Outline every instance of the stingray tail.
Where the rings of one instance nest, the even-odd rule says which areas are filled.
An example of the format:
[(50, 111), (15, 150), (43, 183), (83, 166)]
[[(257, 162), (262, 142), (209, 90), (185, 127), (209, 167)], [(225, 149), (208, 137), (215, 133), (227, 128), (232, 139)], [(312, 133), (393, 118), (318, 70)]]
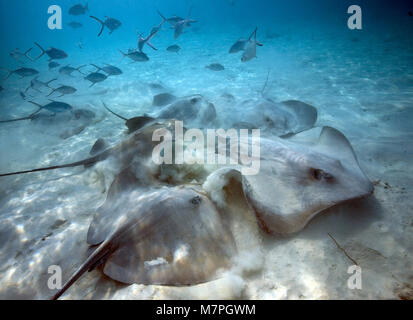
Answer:
[(107, 240), (101, 244), (88, 258), (70, 278), (64, 285), (51, 299), (56, 301), (60, 296), (64, 294), (69, 287), (76, 281), (87, 271), (92, 271), (96, 267), (102, 263), (103, 263), (106, 258), (114, 251), (114, 249), (109, 241)]
[(123, 120), (127, 121), (128, 119), (122, 116), (121, 116), (110, 109), (108, 108), (106, 104), (102, 101), (102, 103), (105, 109), (117, 117)]
[[(7, 123), (19, 121), (25, 120), (29, 120), (32, 119), (33, 116), (39, 112), (40, 112), (43, 107), (40, 105), (32, 101), (27, 101), (29, 102), (33, 104), (34, 104), (39, 107), (38, 110), (37, 110), (31, 114), (29, 116), (15, 119), (5, 120), (0, 121), (0, 123)], [(10, 174), (1, 175), (0, 173), (0, 177), (3, 176), (9, 175)]]
[[(76, 162), (68, 164), (53, 166), (34, 169), (14, 172), (4, 174), (0, 174), (0, 177), (10, 176), (15, 175), (29, 173), (59, 169), (66, 168), (81, 166), (89, 167), (100, 161), (102, 161), (108, 158), (110, 154), (111, 150), (109, 149), (95, 156)], [(41, 107), (40, 109), (28, 117), (27, 118), (31, 117), (35, 114), (41, 110)]]
[(94, 16), (90, 16), (90, 18), (94, 19), (100, 23), (101, 24), (101, 28), (97, 36), (99, 37), (102, 33), (104, 28), (104, 22), (98, 18)]

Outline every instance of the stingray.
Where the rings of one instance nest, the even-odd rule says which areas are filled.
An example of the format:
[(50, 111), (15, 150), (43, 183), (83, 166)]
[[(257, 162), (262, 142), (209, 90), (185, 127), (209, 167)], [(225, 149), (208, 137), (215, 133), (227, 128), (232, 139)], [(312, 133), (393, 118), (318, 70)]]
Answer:
[(161, 93), (154, 96), (153, 99), (152, 105), (155, 106), (164, 106), (169, 104), (173, 102), (177, 99), (177, 97), (169, 93), (165, 92), (163, 93)]
[(184, 122), (184, 125), (199, 128), (204, 128), (214, 123), (216, 119), (217, 115), (215, 107), (213, 103), (211, 103), (200, 94), (195, 94), (179, 98), (174, 102), (152, 112), (147, 115), (157, 119), (175, 119)]
[(177, 99), (176, 101), (161, 108), (142, 116), (139, 116), (128, 119), (116, 113), (110, 109), (103, 103), (104, 107), (111, 113), (125, 121), (130, 133), (135, 131), (157, 120), (168, 119), (173, 119), (183, 121), (185, 125), (190, 125), (194, 127), (198, 127), (203, 128), (214, 123), (216, 116), (216, 110), (214, 105), (208, 101), (201, 95), (196, 94)]
[[(82, 166), (87, 167), (93, 166), (93, 165), (110, 157), (116, 158), (119, 162), (121, 168), (127, 168), (131, 163), (135, 155), (142, 159), (145, 156), (150, 156), (154, 147), (159, 143), (152, 140), (153, 132), (159, 128), (166, 129), (173, 132), (175, 127), (175, 120), (165, 120), (161, 122), (154, 122), (147, 126), (145, 126), (132, 134), (126, 139), (118, 144), (109, 147), (104, 150), (98, 150), (101, 152), (96, 152), (96, 147), (92, 148), (94, 154), (90, 157), (76, 162), (53, 166), (13, 172), (4, 174), (0, 174), (0, 177), (16, 175), (20, 174), (45, 171)], [(106, 146), (107, 145), (100, 140), (99, 144)]]
[(123, 120), (125, 120), (125, 125), (126, 125), (128, 129), (128, 133), (132, 133), (148, 124), (153, 122), (155, 119), (151, 117), (147, 116), (140, 116), (134, 117), (129, 119), (118, 114), (111, 110), (106, 104), (102, 102), (106, 110), (107, 110), (114, 115), (119, 118)]
[(126, 284), (148, 284), (181, 286), (197, 284), (215, 279), (217, 269), (228, 267), (236, 249), (231, 234), (225, 230), (222, 218), (214, 205), (202, 192), (190, 187), (166, 187), (145, 192), (137, 190), (124, 192), (116, 190), (118, 185), (134, 183), (126, 176), (127, 182), (120, 181), (125, 177), (118, 176), (111, 188), (105, 203), (97, 212), (90, 225), (87, 236), (88, 245), (100, 245), (79, 268), (52, 299), (57, 299), (85, 272), (93, 269), (102, 264), (103, 273), (113, 279)]
[(309, 129), (313, 127), (317, 120), (317, 109), (309, 104), (296, 100), (290, 100), (277, 103), (269, 99), (251, 100), (243, 101), (237, 108), (243, 112), (238, 112), (231, 113), (231, 127), (238, 129), (247, 129), (251, 128), (260, 129), (265, 134), (279, 136), (289, 136)]
[[(309, 145), (278, 138), (269, 140), (264, 138), (260, 138), (260, 156), (255, 161), (259, 161), (260, 166), (258, 174), (241, 175), (243, 167), (239, 166), (222, 168), (212, 173), (208, 179), (228, 180), (232, 178), (237, 179), (242, 185), (243, 192), (249, 206), (254, 213), (261, 228), (265, 231), (272, 234), (288, 234), (301, 231), (314, 216), (328, 208), (349, 200), (365, 197), (373, 193), (373, 185), (360, 167), (354, 151), (350, 143), (342, 133), (332, 127), (324, 127), (316, 142)], [(239, 142), (245, 153), (251, 145), (251, 140), (244, 140)]]

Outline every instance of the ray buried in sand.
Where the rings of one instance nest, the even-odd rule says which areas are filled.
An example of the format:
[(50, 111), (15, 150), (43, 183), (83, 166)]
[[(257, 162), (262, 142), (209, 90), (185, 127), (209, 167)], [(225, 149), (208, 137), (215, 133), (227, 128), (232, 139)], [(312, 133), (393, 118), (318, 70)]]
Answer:
[[(182, 121), (175, 121), (174, 133), (166, 128), (161, 128), (154, 131), (152, 136), (152, 140), (161, 142), (153, 148), (152, 159), (155, 164), (189, 164), (228, 165), (241, 166), (241, 173), (244, 175), (255, 175), (259, 173), (260, 165), (260, 129), (251, 129), (251, 137), (248, 129), (240, 129), (238, 136), (238, 131), (234, 129), (229, 129), (226, 131), (223, 129), (207, 129), (205, 138), (205, 130), (196, 129), (192, 128), (184, 131), (184, 125)], [(251, 147), (251, 155), (248, 154)]]

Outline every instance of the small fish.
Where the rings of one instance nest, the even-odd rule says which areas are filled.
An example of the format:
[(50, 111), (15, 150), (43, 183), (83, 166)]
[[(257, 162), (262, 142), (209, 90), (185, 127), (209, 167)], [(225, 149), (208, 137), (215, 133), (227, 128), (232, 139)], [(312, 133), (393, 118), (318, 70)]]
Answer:
[(107, 79), (107, 76), (104, 74), (98, 72), (95, 72), (91, 73), (87, 76), (84, 79), (89, 81), (93, 83), (89, 86), (91, 87), (96, 84), (96, 83), (101, 82)]
[(9, 70), (5, 68), (0, 68), (8, 71), (8, 74), (4, 80), (8, 79), (10, 76), (10, 75), (14, 74), (18, 75), (22, 78), (26, 77), (33, 76), (39, 73), (37, 70), (30, 68), (21, 67), (21, 68), (14, 70)]
[(205, 67), (205, 68), (209, 69), (213, 71), (221, 71), (225, 69), (224, 66), (218, 63), (215, 63), (211, 64)]
[(0, 92), (4, 90), (4, 89), (1, 85), (0, 88)]
[(69, 14), (72, 15), (82, 15), (89, 11), (88, 4), (87, 2), (85, 6), (84, 6), (81, 4), (77, 4), (73, 6), (69, 9)]
[(67, 58), (68, 57), (67, 53), (66, 53), (62, 50), (52, 47), (46, 50), (44, 50), (36, 41), (35, 44), (42, 52), (39, 56), (34, 59), (35, 60), (37, 60), (45, 54), (47, 54), (49, 57), (49, 61), (54, 60)]
[(59, 69), (59, 73), (62, 74), (70, 76), (72, 76), (72, 73), (75, 71), (77, 71), (82, 74), (84, 75), (86, 75), (79, 70), (87, 65), (83, 65), (77, 68), (74, 68), (69, 65), (65, 65), (67, 66), (62, 67)]
[(254, 31), (249, 38), (244, 50), (244, 52), (241, 58), (242, 63), (243, 62), (246, 62), (251, 60), (254, 58), (256, 58), (256, 46), (262, 46), (262, 44), (257, 41), (256, 36), (257, 30), (257, 26)]
[(33, 48), (33, 46), (26, 51), (24, 53), (20, 52), (18, 48), (15, 49), (10, 52), (10, 56), (19, 62), (24, 63), (24, 62), (23, 58), (25, 57), (29, 59), (30, 61), (34, 61), (33, 60), (28, 54)]
[(144, 38), (143, 39), (142, 34), (139, 35), (138, 44), (138, 50), (141, 51), (142, 51), (145, 44), (146, 44), (152, 48), (153, 50), (157, 50), (157, 48), (153, 46), (150, 42), (151, 39), (157, 35), (157, 34), (161, 29), (161, 28), (165, 21), (165, 19), (163, 19), (161, 23), (157, 26), (153, 27), (148, 37)]
[(122, 74), (122, 71), (118, 68), (114, 66), (107, 64), (103, 67), (100, 67), (94, 64), (90, 64), (93, 66), (98, 70), (96, 71), (103, 71), (106, 73), (110, 76), (114, 75), (118, 75)]
[(165, 18), (158, 10), (158, 13), (164, 21), (166, 21), (172, 25), (175, 30), (174, 34), (174, 38), (177, 39), (183, 32), (185, 27), (190, 27), (192, 23), (194, 23), (198, 21), (189, 18), (191, 12), (192, 7), (189, 12), (188, 17), (187, 19), (185, 19), (175, 16), (171, 18)]
[(129, 49), (128, 53), (125, 53), (120, 50), (119, 50), (121, 54), (125, 57), (127, 57), (136, 62), (144, 62), (149, 61), (149, 57), (143, 52), (137, 51), (130, 51)]
[(413, 12), (412, 11), (408, 11), (408, 15), (412, 17), (413, 16)]
[(170, 52), (178, 53), (181, 49), (182, 48), (178, 45), (173, 45), (169, 46), (166, 50)]
[(40, 93), (41, 93), (40, 88), (45, 87), (50, 88), (49, 85), (52, 82), (58, 79), (55, 79), (57, 78), (47, 81), (48, 82), (43, 82), (39, 80), (37, 75), (35, 78), (31, 80), (30, 85), (26, 88), (25, 92), (27, 92), (29, 88), (30, 89), (34, 90)]
[(73, 21), (67, 24), (74, 29), (77, 29), (83, 27), (83, 24), (78, 22)]
[(50, 69), (53, 69), (59, 66), (60, 66), (60, 64), (54, 61), (50, 61), (48, 65), (49, 70)]
[(90, 16), (90, 18), (94, 19), (100, 23), (101, 24), (101, 28), (99, 33), (98, 34), (99, 37), (102, 33), (105, 26), (110, 30), (109, 34), (110, 34), (115, 30), (119, 28), (122, 24), (120, 21), (114, 18), (108, 17), (106, 15), (105, 20), (106, 21), (103, 21), (98, 18), (94, 16)]
[(55, 92), (61, 93), (61, 95), (57, 97), (59, 97), (59, 98), (67, 94), (72, 94), (76, 92), (77, 90), (76, 88), (69, 86), (63, 85), (57, 88), (53, 89), (52, 90), (47, 96), (49, 96), (53, 94)]
[(54, 113), (64, 112), (69, 110), (73, 109), (72, 106), (66, 103), (57, 101), (51, 100), (51, 102), (43, 106), (37, 103), (32, 101), (27, 101), (39, 107), (39, 110), (32, 114), (32, 116), (37, 113), (43, 109), (45, 109)]

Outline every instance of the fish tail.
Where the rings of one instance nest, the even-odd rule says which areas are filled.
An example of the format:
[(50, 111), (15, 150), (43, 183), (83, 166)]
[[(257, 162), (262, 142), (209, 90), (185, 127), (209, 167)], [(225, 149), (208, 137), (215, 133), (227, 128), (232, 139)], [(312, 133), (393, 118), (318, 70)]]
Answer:
[(122, 61), (123, 59), (123, 58), (127, 56), (127, 54), (126, 54), (119, 49), (118, 50), (122, 55)]
[(93, 66), (98, 70), (96, 71), (99, 71), (103, 69), (98, 66), (94, 64), (90, 64)]
[(104, 28), (104, 22), (96, 17), (94, 16), (90, 16), (90, 18), (94, 19), (100, 23), (101, 24), (101, 28), (100, 31), (97, 36), (99, 37), (102, 33)]
[(95, 267), (113, 251), (113, 250), (109, 241), (104, 241), (94, 252), (78, 269), (70, 278), (64, 285), (51, 299), (56, 301), (70, 286), (74, 284), (74, 282), (78, 280), (85, 272), (90, 271)]
[(33, 60), (37, 60), (45, 54), (45, 50), (36, 42), (34, 42), (37, 47), (42, 51), (40, 55)]
[(164, 22), (167, 20), (158, 9), (157, 12), (159, 14), (163, 21)]
[(5, 70), (8, 72), (7, 76), (2, 80), (7, 80), (9, 78), (13, 72), (13, 71), (10, 70), (5, 68), (0, 68), (0, 69)]
[(52, 89), (51, 92), (46, 96), (48, 97), (54, 93), (56, 89), (50, 88)]
[(52, 82), (57, 80), (57, 78), (53, 78), (55, 79), (52, 79), (48, 81), (45, 83), (47, 87), (51, 88), (52, 89), (54, 89), (50, 87), (49, 84)]
[(77, 68), (76, 69), (77, 71), (83, 75), (87, 75), (85, 74), (84, 73), (80, 71), (80, 69), (87, 66), (88, 65), (82, 65)]
[(151, 44), (150, 41), (147, 41), (146, 44), (154, 50), (159, 50)]
[(31, 61), (35, 61), (27, 54), (34, 48), (32, 47), (30, 48), (26, 51), (24, 52), (24, 56), (30, 60)]

